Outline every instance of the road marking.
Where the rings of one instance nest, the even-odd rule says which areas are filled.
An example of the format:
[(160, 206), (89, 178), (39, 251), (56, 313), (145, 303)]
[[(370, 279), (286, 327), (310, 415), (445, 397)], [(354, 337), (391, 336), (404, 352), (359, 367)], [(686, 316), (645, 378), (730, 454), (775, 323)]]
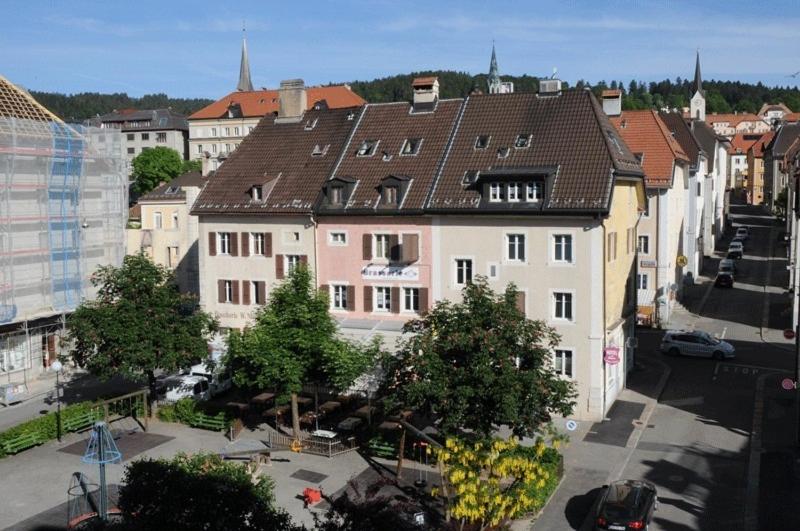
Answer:
[(696, 397), (690, 397), (686, 398), (663, 401), (660, 403), (662, 404), (675, 407), (683, 406), (700, 405), (704, 403), (704, 396), (698, 396)]
[(725, 337), (727, 331), (727, 327), (728, 326), (724, 327), (722, 332), (719, 338), (721, 340), (723, 340)]

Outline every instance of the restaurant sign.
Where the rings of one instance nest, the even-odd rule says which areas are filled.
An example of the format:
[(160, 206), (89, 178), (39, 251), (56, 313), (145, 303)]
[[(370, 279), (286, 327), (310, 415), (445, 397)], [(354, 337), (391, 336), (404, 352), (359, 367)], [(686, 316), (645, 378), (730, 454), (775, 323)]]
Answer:
[(410, 281), (419, 281), (419, 269), (415, 267), (384, 266), (382, 265), (368, 265), (361, 269), (362, 278), (368, 280), (387, 280)]
[(647, 268), (652, 268), (657, 267), (657, 263), (656, 260), (646, 260), (642, 259), (641, 261), (640, 259), (640, 267)]

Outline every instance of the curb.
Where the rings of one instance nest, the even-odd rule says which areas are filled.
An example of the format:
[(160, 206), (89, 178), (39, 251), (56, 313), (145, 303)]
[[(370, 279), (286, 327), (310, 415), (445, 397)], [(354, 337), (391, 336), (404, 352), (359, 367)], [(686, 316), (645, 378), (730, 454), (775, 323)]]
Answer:
[(750, 448), (747, 475), (747, 482), (745, 498), (744, 519), (744, 531), (758, 531), (758, 517), (760, 470), (760, 457), (762, 449), (761, 429), (763, 422), (765, 380), (773, 374), (767, 373), (758, 377), (756, 384), (752, 428), (750, 438)]

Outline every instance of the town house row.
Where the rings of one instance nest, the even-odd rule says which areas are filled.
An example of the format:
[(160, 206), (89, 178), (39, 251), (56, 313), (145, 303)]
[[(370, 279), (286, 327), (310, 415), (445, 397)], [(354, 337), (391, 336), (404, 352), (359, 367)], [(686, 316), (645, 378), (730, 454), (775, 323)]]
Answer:
[(538, 94), (480, 94), (461, 99), (439, 99), (436, 78), (415, 79), (413, 103), (370, 104), (350, 109), (329, 109), (323, 104), (292, 114), (292, 98), (303, 99), (299, 88), (288, 88), (281, 96), (278, 117), (265, 117), (206, 185), (191, 210), (199, 219), (200, 296), (205, 309), (219, 316), (222, 327), (239, 329), (250, 324), (256, 308), (267, 301), (272, 287), (300, 263), (309, 265), (320, 288), (329, 292), (331, 308), (345, 334), (359, 338), (381, 333), (390, 347), (405, 321), (422, 314), (439, 300), (459, 300), (462, 287), (481, 274), (497, 292), (514, 283), (519, 307), (530, 318), (543, 320), (556, 329), (562, 340), (553, 350), (553, 369), (576, 382), (578, 393), (577, 419), (600, 420), (623, 387), (632, 360), (637, 224), (645, 202), (642, 169), (589, 90), (562, 90), (557, 80), (544, 81)]

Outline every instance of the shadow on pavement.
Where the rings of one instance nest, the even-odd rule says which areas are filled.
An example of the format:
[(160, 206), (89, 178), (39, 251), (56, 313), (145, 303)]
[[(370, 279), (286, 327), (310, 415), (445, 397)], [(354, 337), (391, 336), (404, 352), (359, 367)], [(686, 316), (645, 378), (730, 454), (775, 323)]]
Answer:
[(600, 486), (582, 495), (574, 496), (567, 501), (564, 514), (571, 529), (576, 530), (581, 529), (582, 525), (594, 508), (602, 489)]

